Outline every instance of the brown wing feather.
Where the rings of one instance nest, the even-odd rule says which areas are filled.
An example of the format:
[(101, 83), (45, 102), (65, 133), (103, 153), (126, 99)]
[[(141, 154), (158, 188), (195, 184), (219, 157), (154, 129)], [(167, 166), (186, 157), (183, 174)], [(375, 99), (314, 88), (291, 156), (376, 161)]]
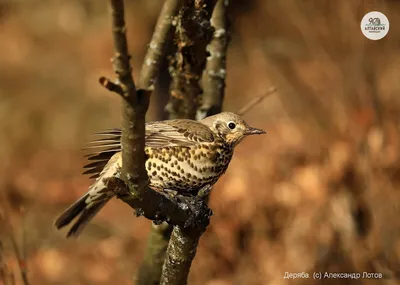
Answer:
[(117, 129), (112, 129), (101, 132), (94, 134), (100, 138), (98, 138), (89, 142), (89, 146), (84, 149), (86, 150), (90, 150), (90, 152), (84, 156), (89, 160), (89, 163), (84, 166), (85, 170), (82, 174), (91, 174), (90, 178), (97, 178), (108, 162), (113, 155), (121, 150), (120, 140), (121, 138), (121, 130)]
[[(146, 124), (146, 132), (145, 136), (146, 146), (153, 148), (173, 147), (176, 146), (186, 147), (194, 145), (200, 142), (211, 142), (214, 140), (214, 136), (211, 130), (206, 126), (198, 122), (190, 120), (166, 120), (168, 121), (151, 122)], [(101, 137), (90, 142), (88, 147), (84, 149), (91, 150), (89, 154), (85, 155), (90, 162), (83, 167), (87, 170), (82, 174), (92, 174), (91, 178), (97, 178), (109, 160), (113, 155), (121, 150), (121, 130), (117, 129), (112, 129), (95, 134)]]
[(211, 130), (206, 126), (196, 121), (179, 119), (180, 120), (170, 120), (158, 122), (153, 122), (146, 124), (146, 146), (156, 148), (180, 146), (190, 146), (202, 142), (211, 142), (214, 140), (214, 136)]

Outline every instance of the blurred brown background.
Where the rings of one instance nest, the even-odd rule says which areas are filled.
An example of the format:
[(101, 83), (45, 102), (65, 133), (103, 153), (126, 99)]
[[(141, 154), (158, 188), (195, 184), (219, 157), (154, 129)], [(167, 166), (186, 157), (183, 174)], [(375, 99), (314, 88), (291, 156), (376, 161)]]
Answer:
[[(387, 277), (383, 280), (340, 280), (344, 284), (395, 284), (400, 275), (400, 190), (399, 137), (400, 79), (400, 3), (396, 1), (253, 0), (249, 1), (232, 1), (233, 34), (228, 56), (227, 94), (224, 109), (233, 112), (274, 85), (280, 89), (246, 114), (245, 119), (252, 125), (265, 128), (269, 135), (250, 138), (240, 145), (225, 176), (217, 183), (210, 202), (215, 214), (207, 231), (202, 238), (189, 280), (190, 284), (222, 285), (237, 284), (312, 284), (313, 280), (283, 280), (285, 272), (379, 272)], [(97, 83), (99, 76), (112, 76), (111, 63), (112, 45), (107, 1), (91, 0), (5, 0), (0, 5), (0, 192), (3, 198), (0, 210), (5, 219), (0, 224), (3, 251), (0, 266), (6, 272), (18, 272), (10, 240), (10, 225), (28, 264), (30, 284), (129, 284), (143, 256), (150, 223), (143, 218), (135, 218), (128, 206), (118, 201), (109, 203), (78, 240), (68, 240), (52, 226), (55, 216), (87, 190), (90, 180), (80, 175), (84, 161), (81, 150), (94, 132), (119, 125), (120, 100)], [(159, 0), (127, 1), (128, 35), (135, 77), (138, 72), (157, 17), (163, 1)], [(390, 31), (384, 39), (376, 41), (367, 40), (360, 31), (360, 21), (366, 12), (377, 10), (384, 13), (390, 21)], [(153, 96), (149, 120), (161, 118), (165, 93)], [(325, 285), (339, 280), (324, 280)]]

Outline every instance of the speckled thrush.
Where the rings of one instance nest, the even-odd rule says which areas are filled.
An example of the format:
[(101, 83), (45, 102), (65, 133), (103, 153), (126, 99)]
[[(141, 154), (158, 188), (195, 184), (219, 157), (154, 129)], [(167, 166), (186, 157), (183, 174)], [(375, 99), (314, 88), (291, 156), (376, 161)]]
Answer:
[[(228, 112), (224, 112), (198, 121), (181, 119), (151, 122), (146, 124), (145, 142), (145, 152), (148, 157), (145, 165), (149, 178), (149, 186), (154, 189), (161, 190), (172, 190), (184, 195), (196, 195), (199, 190), (205, 186), (214, 184), (226, 170), (232, 157), (234, 149), (247, 135), (266, 134), (263, 130), (251, 127), (238, 115)], [(99, 134), (107, 136), (92, 142), (92, 148), (97, 151), (88, 155), (88, 159), (93, 162), (84, 167), (89, 169), (83, 174), (92, 174), (91, 178), (97, 178), (86, 194), (68, 208), (55, 222), (55, 226), (59, 229), (67, 225), (78, 216), (78, 218), (69, 231), (67, 236), (78, 236), (84, 227), (110, 199), (114, 196), (114, 192), (106, 187), (103, 179), (118, 175), (122, 165), (120, 137), (121, 139), (121, 130), (115, 129)]]

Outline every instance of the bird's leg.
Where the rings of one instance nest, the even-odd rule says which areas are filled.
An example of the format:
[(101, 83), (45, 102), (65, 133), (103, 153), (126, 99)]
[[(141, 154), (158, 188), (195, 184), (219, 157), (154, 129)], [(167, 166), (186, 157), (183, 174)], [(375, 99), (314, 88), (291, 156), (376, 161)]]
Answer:
[[(206, 200), (209, 194), (211, 189), (211, 185), (206, 185), (198, 191), (196, 196), (183, 195), (178, 192), (180, 191), (176, 191), (169, 189), (162, 189), (161, 193), (164, 193), (171, 200), (179, 205), (183, 209), (190, 209), (192, 214), (185, 223), (184, 228), (192, 227), (196, 228), (198, 224), (201, 224), (210, 217), (213, 213), (208, 207)], [(152, 221), (157, 222), (158, 221)]]
[(212, 188), (212, 185), (208, 184), (201, 188), (198, 192), (196, 196), (189, 197), (187, 198), (185, 197), (187, 202), (185, 203), (191, 210), (194, 214), (186, 221), (185, 226), (185, 227), (189, 227), (196, 226), (196, 224), (205, 219), (207, 219), (213, 214), (212, 210), (208, 207), (207, 203), (208, 199), (207, 198), (209, 195)]
[(164, 189), (166, 188), (162, 189), (162, 192), (166, 194), (170, 199), (176, 203), (180, 202), (178, 195), (178, 191), (170, 189)]
[(190, 209), (193, 214), (189, 218), (185, 223), (184, 227), (186, 228), (191, 227), (197, 227), (198, 224), (202, 224), (203, 222), (204, 221), (209, 219), (209, 217), (213, 215), (212, 211), (208, 206), (205, 199), (201, 198), (200, 200), (197, 195), (196, 197), (190, 197), (185, 205), (187, 205)]
[(208, 184), (204, 186), (198, 191), (197, 197), (204, 200), (205, 198), (206, 200), (209, 195), (211, 191), (212, 187), (212, 185)]

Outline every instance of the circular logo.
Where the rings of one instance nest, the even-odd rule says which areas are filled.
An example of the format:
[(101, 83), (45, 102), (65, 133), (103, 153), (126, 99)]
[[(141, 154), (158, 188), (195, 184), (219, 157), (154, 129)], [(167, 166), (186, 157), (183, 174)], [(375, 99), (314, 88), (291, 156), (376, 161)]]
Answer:
[(389, 30), (389, 21), (388, 19), (383, 13), (375, 11), (373, 11), (368, 13), (362, 18), (361, 23), (361, 30), (365, 37), (366, 37), (371, 40), (379, 40), (385, 37), (387, 34)]

